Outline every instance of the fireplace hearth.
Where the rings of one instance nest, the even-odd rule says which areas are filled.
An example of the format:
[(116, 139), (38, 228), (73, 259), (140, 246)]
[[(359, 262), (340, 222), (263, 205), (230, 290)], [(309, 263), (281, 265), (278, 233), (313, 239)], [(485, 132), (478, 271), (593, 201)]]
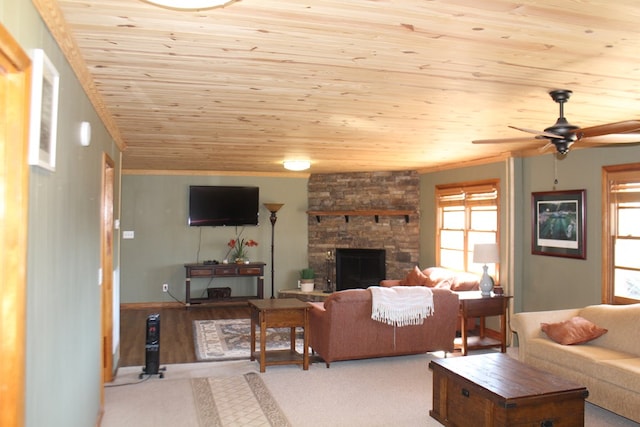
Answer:
[(384, 249), (349, 249), (339, 248), (335, 250), (336, 273), (336, 290), (368, 288), (370, 286), (378, 286), (380, 281), (386, 278), (386, 254)]

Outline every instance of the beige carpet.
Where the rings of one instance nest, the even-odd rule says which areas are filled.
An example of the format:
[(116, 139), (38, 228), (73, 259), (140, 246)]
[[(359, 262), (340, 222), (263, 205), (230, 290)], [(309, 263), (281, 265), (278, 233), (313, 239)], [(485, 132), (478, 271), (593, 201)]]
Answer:
[[(428, 361), (442, 354), (420, 355), (332, 363), (328, 370), (323, 363), (314, 363), (307, 372), (295, 365), (269, 366), (265, 373), (258, 374), (258, 363), (249, 361), (205, 362), (167, 366), (164, 379), (152, 378), (141, 383), (136, 379), (141, 368), (120, 368), (115, 384), (133, 384), (119, 387), (110, 387), (105, 390), (105, 413), (101, 427), (172, 427), (176, 426), (195, 427), (217, 425), (199, 419), (192, 382), (213, 384), (224, 392), (226, 383), (246, 382), (245, 374), (252, 373), (264, 383), (263, 392), (271, 397), (292, 427), (439, 426), (428, 414), (432, 404), (431, 372), (428, 368)], [(639, 424), (588, 403), (585, 410), (585, 427), (631, 427)], [(251, 387), (245, 388), (244, 398), (255, 394)], [(228, 425), (241, 426), (250, 425), (239, 421)]]
[[(225, 319), (221, 320), (197, 320), (193, 322), (194, 342), (196, 357), (198, 361), (214, 361), (248, 359), (250, 355), (250, 347), (251, 343), (250, 336), (251, 331), (249, 319)], [(268, 328), (267, 333), (267, 350), (273, 350), (286, 349), (290, 347), (290, 328)], [(299, 337), (296, 341), (298, 351), (302, 352), (302, 335), (300, 330)], [(259, 341), (260, 332), (258, 327), (255, 333)]]

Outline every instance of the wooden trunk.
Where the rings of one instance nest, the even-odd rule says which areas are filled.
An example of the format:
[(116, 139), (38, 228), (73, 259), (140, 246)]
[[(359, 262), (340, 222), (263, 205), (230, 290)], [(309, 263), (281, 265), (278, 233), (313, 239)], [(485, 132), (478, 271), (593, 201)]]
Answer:
[(584, 426), (584, 400), (588, 394), (586, 388), (524, 364), (501, 353), (465, 357), (433, 360), (429, 365), (433, 372), (433, 408), (430, 412), (431, 416), (446, 426), (467, 426), (471, 423), (475, 426), (535, 426), (539, 427), (566, 426)]

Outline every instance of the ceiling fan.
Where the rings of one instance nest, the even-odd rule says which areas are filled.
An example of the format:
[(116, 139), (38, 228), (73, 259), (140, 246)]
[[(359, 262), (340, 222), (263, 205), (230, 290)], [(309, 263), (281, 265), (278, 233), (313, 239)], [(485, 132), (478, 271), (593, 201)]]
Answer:
[[(555, 146), (558, 153), (565, 155), (573, 144), (580, 141), (581, 145), (610, 143), (614, 144), (633, 143), (640, 143), (640, 133), (629, 133), (640, 131), (640, 120), (630, 120), (583, 128), (570, 124), (564, 116), (564, 105), (572, 94), (571, 90), (560, 89), (550, 91), (549, 94), (554, 101), (559, 104), (559, 117), (554, 125), (541, 131), (513, 126), (508, 127), (524, 132), (534, 134), (534, 140), (546, 140), (547, 144), (542, 148), (545, 149), (551, 145)], [(471, 143), (480, 144), (530, 142), (532, 138), (514, 138), (475, 140)]]

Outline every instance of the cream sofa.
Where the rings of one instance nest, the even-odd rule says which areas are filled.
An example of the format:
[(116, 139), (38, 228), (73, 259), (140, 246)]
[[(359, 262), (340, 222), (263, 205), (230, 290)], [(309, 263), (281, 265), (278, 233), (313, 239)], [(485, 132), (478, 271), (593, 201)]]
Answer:
[[(524, 362), (586, 386), (589, 392), (588, 401), (640, 423), (640, 304), (626, 305), (602, 305), (588, 306), (584, 308), (536, 312), (526, 312), (514, 314), (512, 321), (512, 329), (517, 333), (519, 346), (519, 359)], [(551, 340), (541, 329), (541, 323), (557, 323), (570, 319), (575, 316), (581, 317), (609, 331), (603, 335), (584, 344), (562, 345)]]

